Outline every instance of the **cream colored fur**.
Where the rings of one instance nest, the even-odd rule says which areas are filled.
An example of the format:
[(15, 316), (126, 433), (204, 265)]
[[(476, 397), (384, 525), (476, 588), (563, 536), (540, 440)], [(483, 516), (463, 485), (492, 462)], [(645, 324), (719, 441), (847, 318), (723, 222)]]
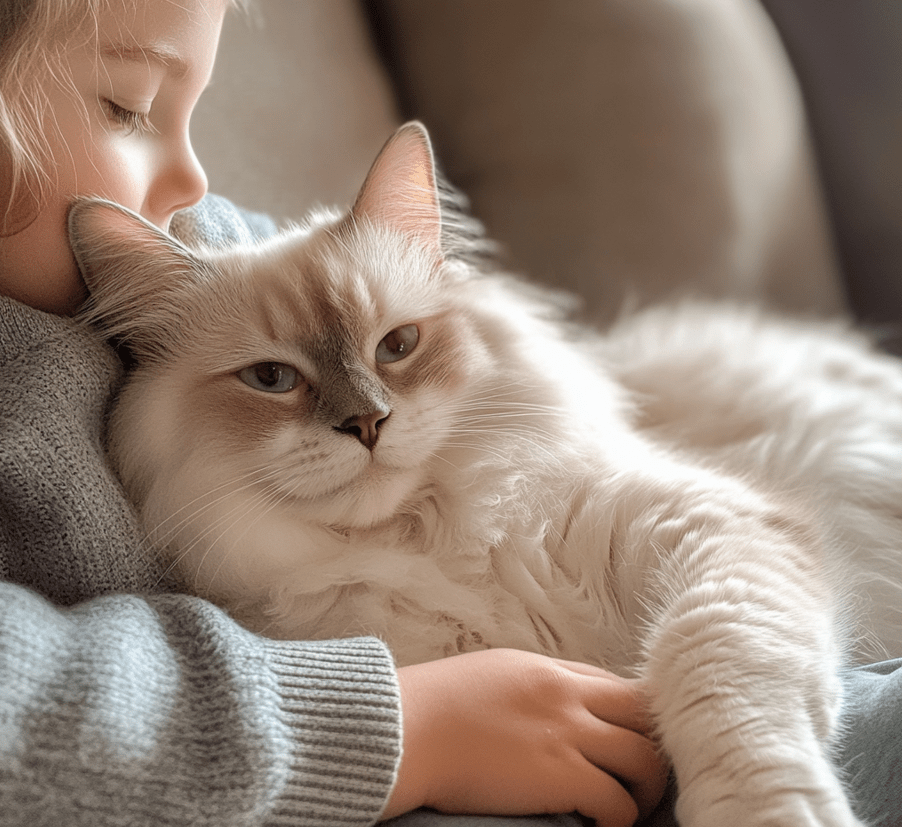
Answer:
[[(651, 694), (662, 743), (674, 762), (680, 787), (678, 818), (686, 827), (757, 825), (844, 827), (857, 825), (829, 756), (840, 700), (839, 668), (852, 652), (880, 646), (902, 655), (899, 618), (902, 481), (902, 369), (840, 327), (772, 319), (750, 309), (686, 304), (625, 318), (605, 336), (568, 326), (557, 299), (483, 266), (447, 228), (467, 226), (439, 206), (428, 140), (420, 127), (408, 124), (384, 148), (349, 215), (317, 213), (308, 224), (263, 244), (221, 252), (190, 252), (120, 208), (101, 202), (81, 202), (72, 210), (73, 245), (94, 299), (87, 316), (130, 345), (138, 363), (112, 415), (110, 452), (155, 544), (170, 557), (187, 587), (222, 604), (254, 630), (289, 639), (375, 634), (388, 641), (401, 664), (487, 647), (518, 647), (640, 674)], [(243, 368), (275, 362), (298, 370), (299, 385), (283, 393), (264, 393), (238, 378)], [(394, 362), (374, 357), (390, 333), (413, 323), (420, 331), (417, 346)], [(376, 443), (368, 447), (348, 424), (375, 410), (381, 418)]]

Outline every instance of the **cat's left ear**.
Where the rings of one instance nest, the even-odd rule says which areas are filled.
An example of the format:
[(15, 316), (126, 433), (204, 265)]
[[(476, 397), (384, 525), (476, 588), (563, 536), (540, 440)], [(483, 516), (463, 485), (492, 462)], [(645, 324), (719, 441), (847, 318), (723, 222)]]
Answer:
[(428, 133), (422, 124), (414, 121), (401, 126), (385, 145), (371, 168), (350, 214), (356, 218), (365, 218), (376, 224), (387, 226), (415, 239), (438, 258), (442, 258), (441, 235), (441, 213), (433, 153)]
[(185, 285), (196, 279), (203, 265), (187, 248), (137, 214), (113, 202), (96, 198), (78, 198), (70, 206), (68, 217), (70, 245), (90, 295), (79, 315), (82, 319), (103, 329), (107, 336), (125, 339), (139, 352), (149, 354), (158, 350), (167, 329), (172, 329), (182, 303), (179, 296)]

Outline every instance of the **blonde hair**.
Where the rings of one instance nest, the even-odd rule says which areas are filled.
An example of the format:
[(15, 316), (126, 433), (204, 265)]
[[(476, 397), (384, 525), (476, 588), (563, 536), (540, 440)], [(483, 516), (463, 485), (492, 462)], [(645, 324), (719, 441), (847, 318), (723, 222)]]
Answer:
[[(89, 24), (95, 24), (110, 0), (0, 0), (0, 237), (11, 235), (25, 228), (37, 215), (51, 180), (52, 157), (41, 127), (47, 106), (46, 79), (55, 75), (65, 82), (64, 68), (59, 53), (71, 33), (82, 31)], [(228, 0), (232, 6), (246, 9), (253, 0)]]
[(44, 81), (49, 73), (61, 71), (52, 44), (60, 42), (60, 33), (66, 29), (71, 30), (97, 15), (104, 0), (0, 0), (0, 143), (0, 236), (12, 234), (24, 228), (36, 212), (48, 182), (49, 152), (40, 127), (47, 104)]

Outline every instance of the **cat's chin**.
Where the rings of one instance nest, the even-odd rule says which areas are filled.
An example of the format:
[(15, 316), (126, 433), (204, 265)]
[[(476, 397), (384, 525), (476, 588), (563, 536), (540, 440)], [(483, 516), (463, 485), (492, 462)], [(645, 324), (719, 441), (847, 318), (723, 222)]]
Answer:
[(422, 472), (418, 469), (394, 469), (382, 467), (371, 469), (354, 482), (324, 496), (315, 499), (303, 501), (302, 509), (316, 522), (336, 530), (355, 530), (368, 529), (393, 519), (404, 501), (416, 490), (422, 487)]

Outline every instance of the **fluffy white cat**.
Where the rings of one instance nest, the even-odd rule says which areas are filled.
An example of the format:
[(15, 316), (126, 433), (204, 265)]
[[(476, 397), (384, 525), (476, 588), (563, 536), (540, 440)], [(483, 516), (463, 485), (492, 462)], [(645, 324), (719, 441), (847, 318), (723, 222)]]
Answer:
[(87, 317), (127, 344), (137, 361), (112, 416), (109, 450), (154, 544), (171, 558), (186, 587), (223, 605), (251, 628), (273, 636), (310, 639), (372, 634), (387, 640), (402, 665), (484, 647), (515, 647), (598, 664), (645, 679), (663, 744), (673, 761), (679, 783), (678, 818), (685, 827), (850, 827), (858, 825), (829, 756), (840, 700), (839, 668), (862, 643), (901, 654), (902, 368), (841, 327), (774, 319), (749, 309), (685, 304), (631, 315), (604, 335), (568, 324), (558, 299), (492, 269), (472, 228), (437, 187), (429, 140), (421, 126), (409, 123), (388, 141), (349, 213), (323, 213), (265, 243), (222, 251), (190, 251), (130, 213), (103, 201), (81, 201), (70, 211), (73, 247), (93, 297)]

